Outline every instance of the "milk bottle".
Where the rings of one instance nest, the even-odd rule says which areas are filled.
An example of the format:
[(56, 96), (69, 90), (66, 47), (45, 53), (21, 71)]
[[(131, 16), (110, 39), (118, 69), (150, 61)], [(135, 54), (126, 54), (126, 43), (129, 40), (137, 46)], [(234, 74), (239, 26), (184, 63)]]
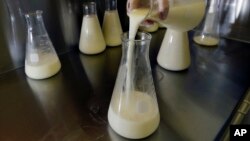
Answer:
[(120, 21), (119, 16), (117, 9), (117, 0), (105, 0), (105, 4), (106, 8), (104, 15), (103, 23), (102, 28), (103, 33), (106, 44), (106, 45), (111, 47), (121, 45), (121, 39), (122, 29)]
[(83, 4), (84, 12), (84, 14), (82, 22), (81, 32), (79, 46), (80, 51), (85, 54), (96, 54), (100, 53), (104, 51), (106, 47), (106, 44), (103, 35), (98, 18), (96, 12), (96, 3), (94, 2), (87, 2)]

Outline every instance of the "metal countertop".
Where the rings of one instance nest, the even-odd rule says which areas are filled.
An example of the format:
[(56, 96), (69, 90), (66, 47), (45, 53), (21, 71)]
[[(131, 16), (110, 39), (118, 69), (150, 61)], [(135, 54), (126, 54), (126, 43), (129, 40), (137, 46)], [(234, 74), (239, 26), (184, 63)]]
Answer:
[[(107, 120), (107, 112), (117, 73), (121, 56), (121, 47), (107, 48), (103, 53), (91, 56), (82, 54), (77, 50), (70, 51), (59, 56), (62, 64), (62, 69), (58, 74), (48, 79), (42, 80), (33, 80), (26, 77), (24, 71), (23, 67), (10, 71), (0, 75), (0, 141), (92, 141), (96, 140), (107, 141), (122, 141), (127, 139), (121, 137), (114, 132), (109, 126)], [(189, 69), (178, 72), (169, 71), (162, 68), (156, 63), (156, 58), (165, 30), (161, 29), (157, 32), (152, 34), (153, 36), (150, 49), (150, 59), (160, 111), (161, 119), (160, 125), (156, 132), (143, 140), (150, 141), (188, 141), (204, 141), (219, 140), (227, 125), (230, 119), (235, 112), (235, 108), (241, 101), (250, 83), (250, 45), (248, 44), (222, 38), (218, 47), (202, 47), (195, 44), (190, 39), (190, 48), (192, 63)]]

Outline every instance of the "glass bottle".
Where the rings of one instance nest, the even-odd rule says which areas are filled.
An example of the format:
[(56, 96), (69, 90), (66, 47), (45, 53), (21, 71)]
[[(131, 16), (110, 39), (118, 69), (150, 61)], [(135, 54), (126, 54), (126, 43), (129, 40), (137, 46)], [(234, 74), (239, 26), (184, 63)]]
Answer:
[(201, 24), (196, 30), (194, 34), (193, 39), (195, 42), (195, 43), (206, 46), (216, 46), (219, 42), (219, 18), (220, 20), (219, 11), (219, 0), (210, 0), (206, 14), (206, 15), (203, 22)]
[(102, 28), (103, 34), (105, 39), (106, 45), (112, 47), (112, 46), (116, 46), (121, 45), (121, 37), (120, 37), (123, 31), (122, 30), (122, 29), (118, 12), (117, 7), (117, 0), (105, 0), (105, 5), (106, 9), (104, 15), (103, 23)]
[(108, 120), (111, 127), (115, 132), (124, 137), (132, 139), (138, 139), (146, 137), (152, 134), (158, 127), (160, 120), (158, 105), (156, 97), (155, 89), (151, 69), (149, 59), (149, 47), (151, 39), (151, 35), (147, 33), (138, 32), (136, 36), (135, 40), (129, 38), (129, 34), (125, 32), (122, 36), (122, 56), (117, 77), (110, 104), (108, 112)]
[(100, 53), (104, 51), (106, 47), (106, 45), (100, 25), (96, 12), (96, 3), (94, 2), (87, 2), (83, 4), (83, 18), (82, 22), (80, 39), (79, 46), (80, 51), (85, 54), (96, 54)]
[(38, 10), (37, 11), (26, 14), (25, 15), (26, 20), (27, 24), (27, 29), (28, 31), (26, 45), (25, 66), (25, 72), (28, 77), (35, 79), (44, 79), (52, 76), (56, 74), (61, 68), (61, 64), (53, 45), (49, 37), (45, 27), (44, 24), (42, 16), (42, 11)]

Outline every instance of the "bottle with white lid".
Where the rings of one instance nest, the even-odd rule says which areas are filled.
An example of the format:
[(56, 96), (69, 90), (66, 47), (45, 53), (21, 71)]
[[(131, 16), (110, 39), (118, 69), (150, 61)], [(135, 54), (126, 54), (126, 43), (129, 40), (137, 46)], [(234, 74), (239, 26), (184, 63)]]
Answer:
[(117, 8), (117, 0), (105, 0), (105, 10), (103, 22), (102, 29), (106, 44), (108, 46), (112, 47), (121, 45), (122, 41), (121, 40), (121, 35), (123, 31), (121, 25), (119, 15)]
[(96, 12), (96, 3), (94, 2), (87, 2), (83, 4), (83, 18), (82, 22), (80, 39), (79, 44), (79, 48), (82, 53), (87, 54), (96, 54), (100, 53), (104, 51), (106, 47), (106, 45), (98, 18)]

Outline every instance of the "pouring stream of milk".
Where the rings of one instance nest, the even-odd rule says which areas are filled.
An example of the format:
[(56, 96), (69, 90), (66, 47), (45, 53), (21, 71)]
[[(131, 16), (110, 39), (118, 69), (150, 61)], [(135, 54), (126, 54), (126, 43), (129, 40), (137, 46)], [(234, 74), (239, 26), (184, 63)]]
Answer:
[(149, 9), (145, 9), (140, 8), (142, 9), (136, 9), (132, 10), (129, 14), (129, 43), (128, 47), (127, 62), (127, 67), (126, 86), (126, 91), (129, 93), (131, 89), (131, 83), (132, 81), (130, 80), (132, 77), (131, 73), (132, 57), (133, 52), (134, 44), (135, 37), (140, 24), (145, 18), (149, 11)]

